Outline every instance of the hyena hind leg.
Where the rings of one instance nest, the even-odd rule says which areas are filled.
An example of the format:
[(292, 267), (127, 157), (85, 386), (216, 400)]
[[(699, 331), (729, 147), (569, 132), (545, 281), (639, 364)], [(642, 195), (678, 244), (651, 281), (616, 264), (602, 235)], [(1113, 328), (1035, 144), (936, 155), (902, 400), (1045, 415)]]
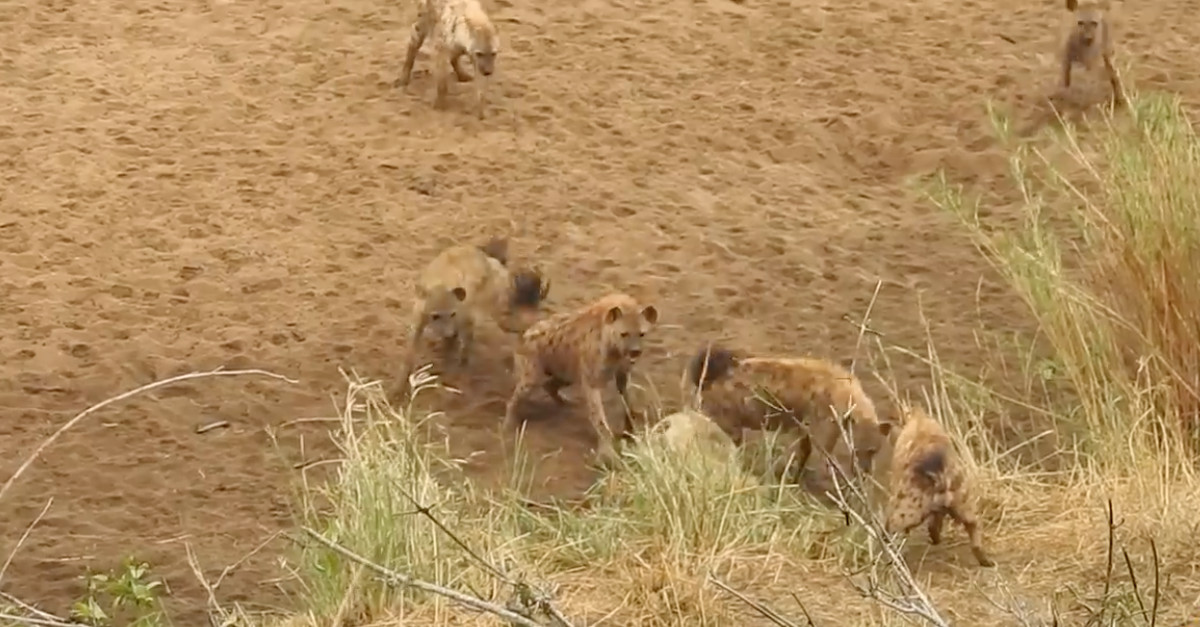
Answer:
[(938, 511), (930, 515), (928, 519), (927, 526), (930, 542), (933, 546), (941, 543), (941, 534), (944, 522), (946, 516), (945, 512)]
[(425, 20), (419, 17), (417, 21), (411, 27), (409, 40), (400, 76), (396, 84), (401, 87), (407, 86), (410, 81), (416, 58), (417, 53), (423, 44), (428, 33), (428, 29), (425, 25)]
[(963, 526), (969, 538), (970, 546), (973, 555), (979, 564), (984, 567), (992, 567), (996, 565), (995, 561), (987, 554), (982, 545), (982, 538), (977, 519), (974, 514), (957, 508), (953, 508), (948, 511), (948, 514)]

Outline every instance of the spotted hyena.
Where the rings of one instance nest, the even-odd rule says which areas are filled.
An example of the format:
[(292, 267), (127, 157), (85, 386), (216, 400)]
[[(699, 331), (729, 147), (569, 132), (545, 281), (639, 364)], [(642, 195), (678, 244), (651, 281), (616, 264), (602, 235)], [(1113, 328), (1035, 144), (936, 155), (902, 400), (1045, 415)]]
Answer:
[(972, 553), (980, 565), (987, 567), (994, 566), (995, 562), (984, 551), (977, 518), (970, 501), (971, 489), (947, 434), (940, 424), (919, 407), (900, 406), (904, 424), (897, 439), (891, 466), (889, 510), (886, 523), (888, 533), (906, 533), (926, 522), (932, 545), (940, 543), (942, 526), (947, 515), (963, 525), (969, 537)]
[(1109, 7), (1108, 0), (1066, 0), (1065, 7), (1073, 14), (1074, 24), (1065, 40), (1061, 54), (1061, 86), (1064, 90), (1071, 85), (1072, 70), (1073, 64), (1080, 64), (1089, 70), (1094, 68), (1098, 62), (1102, 63), (1112, 91), (1112, 101), (1114, 105), (1121, 105), (1124, 101), (1122, 86), (1113, 62), (1114, 54), (1113, 36), (1110, 22), (1107, 15)]
[(807, 357), (758, 357), (745, 355), (717, 346), (701, 348), (690, 360), (685, 370), (685, 393), (693, 395), (699, 392), (699, 409), (716, 420), (737, 444), (742, 445), (743, 430), (780, 431), (798, 436), (790, 439), (786, 452), (795, 456), (797, 474), (804, 469), (815, 446), (826, 455), (832, 455), (842, 438), (842, 429), (847, 428), (853, 444), (852, 452), (860, 469), (870, 474), (876, 456), (887, 442), (893, 424), (878, 419), (874, 403), (864, 391), (859, 380), (845, 368), (822, 359)]
[[(475, 104), (479, 115), (483, 116), (484, 100), (484, 82), (493, 75), (500, 46), (500, 40), (495, 26), (478, 0), (419, 0), (418, 15), (412, 26), (402, 71), (397, 83), (401, 88), (409, 84), (418, 51), (428, 37), (432, 36), (434, 44), (432, 71), (436, 86), (435, 108), (445, 108), (449, 90), (449, 73), (451, 69), (460, 82), (476, 81)], [(475, 71), (474, 79), (467, 71), (463, 57), (468, 57)]]
[(475, 327), (482, 318), (491, 318), (504, 332), (521, 334), (540, 317), (541, 306), (548, 294), (550, 283), (539, 270), (526, 268), (511, 270), (508, 266), (508, 247), (506, 238), (494, 238), (485, 244), (478, 246), (466, 244), (456, 245), (443, 250), (424, 270), (418, 280), (406, 361), (400, 384), (402, 392), (407, 390), (408, 377), (412, 373), (417, 348), (421, 339), (428, 336), (441, 344), (443, 359), (453, 358), (458, 366), (466, 365), (473, 344)]
[[(602, 393), (609, 381), (613, 381), (627, 408), (631, 406), (627, 387), (632, 368), (642, 353), (644, 336), (658, 321), (658, 310), (652, 305), (643, 306), (631, 296), (621, 293), (611, 293), (577, 310), (548, 317), (536, 323), (525, 332), (514, 354), (515, 387), (507, 404), (504, 422), (505, 432), (511, 436), (518, 428), (517, 405), (539, 386), (556, 402), (565, 403), (559, 392), (565, 386), (576, 385), (582, 388), (590, 421), (599, 439), (597, 455), (606, 465), (615, 459), (614, 437), (606, 419)], [(628, 416), (623, 416), (620, 434), (623, 438), (628, 432)]]

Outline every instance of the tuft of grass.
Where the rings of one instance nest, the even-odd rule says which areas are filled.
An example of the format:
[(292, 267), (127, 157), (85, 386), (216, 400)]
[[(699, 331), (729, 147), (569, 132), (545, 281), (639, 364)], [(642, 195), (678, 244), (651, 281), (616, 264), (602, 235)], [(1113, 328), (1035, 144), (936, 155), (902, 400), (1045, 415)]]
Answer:
[[(841, 516), (786, 486), (766, 483), (748, 473), (742, 452), (729, 446), (682, 446), (657, 432), (647, 433), (626, 450), (617, 468), (603, 475), (586, 497), (584, 507), (550, 504), (531, 509), (515, 486), (491, 494), (476, 488), (461, 474), (460, 461), (450, 459), (446, 442), (431, 438), (428, 423), (438, 416), (413, 417), (389, 407), (378, 385), (351, 381), (334, 438), (342, 457), (327, 483), (300, 487), (300, 524), (371, 562), (405, 575), (503, 605), (514, 581), (569, 582), (583, 572), (612, 584), (596, 612), (623, 615), (636, 624), (688, 625), (696, 616), (726, 616), (730, 602), (707, 581), (713, 575), (740, 580), (776, 575), (792, 555), (827, 559), (859, 550), (853, 542), (840, 551), (839, 537), (854, 537), (854, 530), (844, 528)], [(287, 624), (332, 624), (342, 621), (434, 620), (452, 607), (444, 598), (383, 582), (360, 564), (327, 547), (305, 543), (293, 561), (305, 622), (293, 616)], [(436, 523), (417, 509), (426, 507)]]
[[(503, 512), (480, 506), (479, 496), (461, 474), (461, 461), (450, 458), (446, 442), (430, 438), (426, 424), (437, 415), (414, 418), (390, 408), (380, 385), (351, 381), (342, 409), (340, 425), (331, 435), (341, 455), (336, 471), (325, 485), (301, 488), (300, 523), (371, 561), (422, 580), (446, 587), (473, 590), (484, 597), (497, 594), (497, 583), (471, 566), (472, 557), (419, 511), (426, 507), (441, 523), (460, 534), (471, 550), (495, 560), (503, 559)], [(312, 624), (324, 624), (353, 617), (363, 620), (402, 616), (406, 608), (429, 603), (440, 609), (444, 600), (413, 589), (388, 585), (354, 561), (324, 547), (305, 545), (298, 558), (296, 572)]]

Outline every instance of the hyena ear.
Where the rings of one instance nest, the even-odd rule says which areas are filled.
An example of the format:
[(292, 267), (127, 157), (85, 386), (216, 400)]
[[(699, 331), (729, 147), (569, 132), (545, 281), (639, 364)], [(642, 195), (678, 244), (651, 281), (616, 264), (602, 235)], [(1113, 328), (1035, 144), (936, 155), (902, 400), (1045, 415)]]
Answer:
[(607, 311), (604, 319), (606, 324), (611, 324), (618, 320), (623, 314), (622, 310), (618, 307), (614, 306)]
[(509, 244), (507, 236), (501, 237), (497, 236), (492, 238), (487, 242), (479, 247), (486, 255), (495, 259), (505, 266), (509, 265), (508, 264)]
[(658, 312), (655, 306), (649, 305), (642, 309), (642, 315), (647, 322), (652, 325), (658, 321)]
[(1065, 6), (1068, 11), (1073, 12), (1077, 9), (1078, 5), (1078, 0), (1065, 0)]
[(467, 295), (465, 289), (461, 287), (455, 287), (451, 292), (456, 299), (460, 301), (464, 301)]

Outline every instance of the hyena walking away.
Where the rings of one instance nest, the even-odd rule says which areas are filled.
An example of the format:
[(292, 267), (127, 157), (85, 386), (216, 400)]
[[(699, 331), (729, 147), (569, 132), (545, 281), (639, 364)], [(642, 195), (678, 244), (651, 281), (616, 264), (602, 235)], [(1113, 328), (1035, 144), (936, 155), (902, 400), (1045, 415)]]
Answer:
[(801, 357), (755, 357), (742, 355), (718, 346), (701, 348), (690, 361), (685, 371), (685, 394), (701, 393), (700, 411), (713, 418), (741, 446), (743, 430), (786, 431), (798, 435), (788, 446), (788, 452), (796, 456), (796, 473), (803, 471), (815, 445), (826, 455), (832, 455), (841, 437), (843, 427), (848, 428), (853, 444), (852, 453), (862, 471), (870, 473), (876, 455), (886, 443), (893, 424), (879, 421), (874, 404), (852, 373), (838, 365), (821, 359)]
[[(626, 407), (630, 407), (628, 380), (635, 362), (641, 356), (644, 336), (658, 322), (658, 310), (652, 305), (643, 306), (631, 296), (613, 292), (575, 311), (558, 314), (537, 322), (525, 332), (514, 354), (515, 387), (507, 404), (504, 425), (505, 436), (513, 435), (518, 429), (517, 405), (539, 386), (557, 403), (566, 402), (558, 393), (562, 388), (573, 384), (582, 387), (589, 417), (599, 441), (597, 455), (603, 464), (610, 464), (616, 457), (613, 434), (608, 425), (602, 395), (609, 381), (614, 381)], [(622, 417), (621, 435), (628, 433), (628, 415)]]
[(504, 332), (516, 334), (526, 331), (540, 316), (542, 304), (548, 294), (550, 284), (537, 269), (509, 270), (507, 239), (494, 238), (482, 246), (465, 244), (453, 246), (444, 250), (424, 269), (417, 283), (407, 355), (398, 392), (401, 396), (408, 391), (408, 378), (412, 372), (419, 341), (428, 334), (441, 343), (444, 360), (453, 356), (459, 366), (466, 365), (473, 344), (475, 327), (482, 318), (492, 318)]
[(432, 72), (436, 86), (435, 108), (446, 108), (449, 88), (449, 74), (451, 69), (460, 82), (473, 81), (466, 69), (463, 58), (468, 56), (475, 71), (475, 103), (478, 115), (483, 116), (484, 100), (484, 83), (494, 74), (496, 58), (500, 50), (500, 40), (494, 25), (478, 0), (419, 0), (418, 16), (412, 26), (405, 58), (398, 85), (402, 87), (409, 85), (417, 53), (427, 38), (432, 36), (434, 45)]
[(891, 466), (889, 510), (886, 526), (889, 533), (899, 532), (905, 534), (926, 522), (931, 544), (939, 544), (944, 520), (947, 515), (962, 525), (969, 536), (972, 553), (980, 565), (986, 567), (994, 566), (995, 562), (984, 551), (977, 518), (970, 500), (971, 489), (949, 438), (940, 424), (918, 407), (901, 406), (904, 423), (896, 442)]
[(1074, 23), (1061, 51), (1061, 86), (1064, 90), (1070, 86), (1073, 65), (1079, 63), (1089, 70), (1095, 68), (1097, 61), (1102, 63), (1112, 90), (1112, 101), (1115, 107), (1124, 103), (1123, 89), (1113, 62), (1114, 53), (1113, 34), (1107, 12), (1109, 6), (1107, 0), (1066, 0), (1066, 9), (1073, 13)]

